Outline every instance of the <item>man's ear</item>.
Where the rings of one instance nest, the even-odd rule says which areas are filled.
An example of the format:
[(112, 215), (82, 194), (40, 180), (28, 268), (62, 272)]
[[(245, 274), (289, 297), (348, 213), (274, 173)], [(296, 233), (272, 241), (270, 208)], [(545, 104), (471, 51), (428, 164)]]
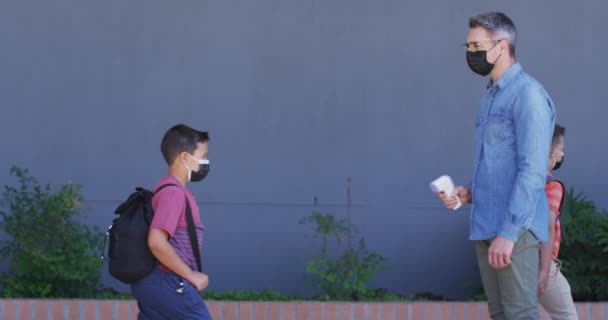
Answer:
[(500, 42), (501, 50), (504, 52), (509, 52), (509, 44), (507, 40), (505, 39), (504, 39), (500, 41), (501, 43)]

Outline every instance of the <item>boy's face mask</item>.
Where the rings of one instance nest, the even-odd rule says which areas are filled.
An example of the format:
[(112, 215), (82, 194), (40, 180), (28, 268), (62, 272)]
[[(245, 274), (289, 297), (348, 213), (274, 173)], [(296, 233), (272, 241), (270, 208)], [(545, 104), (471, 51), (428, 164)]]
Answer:
[(558, 170), (562, 165), (564, 161), (565, 155), (564, 151), (558, 150), (558, 149), (554, 147), (553, 150), (554, 148), (553, 152), (557, 152), (561, 158), (561, 160), (560, 161), (556, 161), (552, 169), (553, 170)]
[(198, 162), (199, 166), (198, 170), (196, 171), (192, 170), (186, 163), (185, 165), (188, 170), (188, 180), (193, 182), (197, 182), (203, 180), (208, 174), (210, 170), (210, 161), (207, 159), (198, 159), (193, 156), (189, 154), (188, 154), (192, 159)]
[(558, 170), (562, 165), (564, 161), (564, 157), (565, 158), (563, 155), (561, 161), (555, 163), (555, 164), (552, 170)]

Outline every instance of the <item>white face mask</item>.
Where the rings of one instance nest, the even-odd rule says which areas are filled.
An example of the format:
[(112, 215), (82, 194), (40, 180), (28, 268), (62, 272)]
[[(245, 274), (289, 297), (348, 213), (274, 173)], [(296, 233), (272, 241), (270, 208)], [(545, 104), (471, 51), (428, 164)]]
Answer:
[(198, 171), (194, 171), (186, 164), (183, 165), (188, 169), (188, 181), (197, 182), (203, 180), (208, 174), (210, 170), (210, 161), (207, 159), (198, 159), (193, 156), (189, 154), (187, 155), (191, 157), (191, 158), (195, 160), (199, 165), (199, 169)]

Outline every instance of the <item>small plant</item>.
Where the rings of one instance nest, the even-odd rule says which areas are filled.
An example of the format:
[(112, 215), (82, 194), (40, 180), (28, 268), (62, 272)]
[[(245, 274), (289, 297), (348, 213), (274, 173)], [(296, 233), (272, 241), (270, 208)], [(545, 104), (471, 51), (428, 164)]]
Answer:
[(301, 219), (300, 224), (312, 224), (315, 238), (321, 238), (321, 252), (319, 256), (307, 262), (306, 271), (314, 286), (324, 291), (325, 295), (316, 297), (316, 300), (353, 300), (357, 301), (364, 300), (398, 300), (403, 297), (399, 295), (391, 295), (385, 289), (369, 290), (368, 284), (376, 273), (387, 268), (386, 264), (387, 259), (377, 253), (368, 251), (366, 245), (364, 237), (359, 238), (358, 247), (353, 247), (353, 237), (358, 234), (358, 230), (351, 222), (351, 208), (352, 204), (351, 189), (352, 180), (349, 176), (347, 180), (347, 219), (337, 219), (332, 215), (315, 212), (311, 215)]
[(474, 302), (483, 301), (487, 301), (487, 296), (483, 288), (481, 288), (475, 292), (472, 297), (469, 298), (468, 301), (476, 301)]
[(566, 200), (562, 209), (561, 218), (566, 241), (562, 241), (559, 257), (563, 263), (562, 271), (569, 281), (574, 299), (578, 301), (598, 301), (608, 299), (608, 251), (608, 213), (604, 210), (597, 209), (594, 203), (586, 198), (582, 193), (575, 194), (572, 188), (566, 195)]
[[(349, 235), (353, 236), (359, 233), (355, 227), (349, 226), (345, 219), (337, 219), (331, 214), (314, 213), (300, 221), (301, 224), (311, 224), (314, 231), (314, 236), (321, 239), (321, 252), (317, 257), (307, 262), (306, 270), (314, 285), (324, 291), (325, 300), (364, 300), (376, 292), (368, 288), (369, 282), (377, 272), (386, 269), (385, 263), (387, 259), (377, 253), (367, 251), (364, 236), (359, 239), (357, 248), (344, 246), (344, 242), (348, 240)], [(336, 246), (330, 247), (331, 243)]]
[(101, 261), (96, 255), (100, 250), (102, 233), (74, 220), (84, 212), (80, 205), (83, 199), (80, 193), (81, 187), (70, 182), (52, 189), (50, 185), (42, 188), (34, 177), (29, 175), (28, 170), (13, 166), (10, 173), (18, 179), (18, 187), (5, 186), (0, 203), (0, 230), (8, 237), (2, 244), (0, 252), (3, 259), (9, 259), (9, 270), (3, 277), (3, 296), (17, 298), (91, 297), (99, 282)]

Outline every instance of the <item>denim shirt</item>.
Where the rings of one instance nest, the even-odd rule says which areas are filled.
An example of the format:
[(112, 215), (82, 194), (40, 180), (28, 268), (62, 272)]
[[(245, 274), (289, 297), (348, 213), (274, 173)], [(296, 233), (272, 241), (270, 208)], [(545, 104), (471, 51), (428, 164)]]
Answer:
[(475, 125), (475, 137), (473, 179), (470, 186), (473, 195), (470, 224), (470, 240), (487, 240), (499, 236), (515, 242), (524, 231), (529, 230), (543, 243), (548, 239), (549, 208), (544, 190), (555, 117), (555, 109), (549, 95), (537, 81), (523, 71), (520, 64), (516, 63), (509, 68), (498, 81), (489, 85), (487, 91), (482, 98)]

